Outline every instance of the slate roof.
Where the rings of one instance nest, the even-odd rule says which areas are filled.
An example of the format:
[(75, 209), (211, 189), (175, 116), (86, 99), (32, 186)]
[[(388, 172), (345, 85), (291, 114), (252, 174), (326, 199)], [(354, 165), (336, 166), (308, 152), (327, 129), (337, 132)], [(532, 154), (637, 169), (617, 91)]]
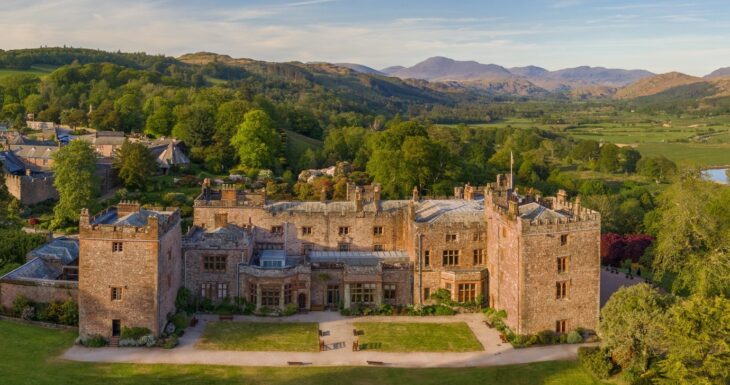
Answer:
[[(334, 213), (345, 212), (355, 212), (357, 208), (354, 201), (329, 201), (325, 202), (313, 201), (280, 201), (268, 203), (264, 208), (268, 211), (273, 212), (330, 212)], [(380, 210), (384, 212), (401, 209), (407, 207), (409, 201), (403, 200), (385, 200), (379, 202)], [(375, 202), (371, 202), (363, 204), (363, 211), (368, 212), (376, 212), (377, 207)]]
[(93, 137), (93, 141), (94, 145), (116, 145), (121, 146), (126, 139), (124, 133), (125, 132), (107, 131), (97, 131)]
[(161, 139), (161, 140), (145, 143), (150, 150), (161, 168), (168, 168), (175, 165), (183, 165), (191, 163), (189, 159), (178, 146), (180, 142), (173, 139)]
[(8, 145), (9, 149), (15, 153), (18, 157), (23, 158), (30, 158), (51, 159), (54, 153), (58, 151), (59, 147), (56, 145), (43, 145), (23, 144), (21, 145)]
[(8, 151), (2, 151), (0, 154), (0, 162), (2, 162), (3, 168), (6, 173), (18, 175), (24, 175), (27, 167), (25, 163), (12, 152)]
[(424, 200), (419, 202), (416, 206), (416, 222), (434, 223), (440, 221), (467, 221), (480, 220), (484, 214), (483, 200), (449, 199), (445, 200)]
[(79, 252), (79, 246), (78, 239), (61, 237), (43, 245), (31, 251), (27, 256), (31, 260), (0, 278), (4, 280), (8, 279), (13, 280), (57, 280), (63, 273), (62, 266), (75, 264), (78, 258)]
[(172, 212), (164, 211), (156, 211), (144, 209), (140, 209), (139, 211), (133, 212), (120, 217), (118, 217), (116, 210), (110, 210), (95, 218), (94, 224), (105, 224), (119, 226), (127, 226), (142, 227), (147, 225), (149, 217), (154, 217), (161, 218), (166, 217), (172, 214)]
[(553, 220), (561, 218), (565, 218), (568, 216), (564, 214), (541, 205), (535, 202), (532, 202), (519, 206), (519, 214), (521, 218), (530, 220), (532, 222), (536, 222), (539, 220)]

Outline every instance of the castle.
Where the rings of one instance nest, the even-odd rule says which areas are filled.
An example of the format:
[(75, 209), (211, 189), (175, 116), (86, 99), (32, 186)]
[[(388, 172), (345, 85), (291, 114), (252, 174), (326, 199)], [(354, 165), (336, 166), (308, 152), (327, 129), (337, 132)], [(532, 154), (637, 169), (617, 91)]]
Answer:
[(194, 295), (215, 302), (239, 296), (259, 308), (280, 309), (293, 306), (310, 311), (348, 307), (356, 303), (404, 305), (426, 303), (437, 289), (447, 289), (455, 302), (479, 301), (488, 306), (508, 311), (507, 324), (517, 333), (526, 334), (548, 329), (563, 333), (578, 327), (595, 329), (598, 325), (600, 266), (599, 254), (600, 215), (581, 206), (579, 196), (571, 203), (563, 190), (549, 198), (529, 193), (521, 195), (512, 187), (511, 178), (499, 175), (496, 182), (480, 188), (467, 185), (455, 189), (453, 199), (422, 199), (415, 188), (409, 200), (380, 200), (380, 186), (348, 186), (347, 201), (328, 201), (323, 190), (320, 201), (298, 202), (267, 202), (265, 191), (243, 191), (230, 184), (213, 188), (207, 180), (194, 204), (193, 226), (183, 235), (178, 210), (143, 208), (133, 202), (124, 202), (97, 215), (81, 212), (78, 271), (78, 301), (80, 309), (80, 334), (114, 336), (122, 326), (146, 327), (158, 333), (164, 329), (167, 315), (174, 311), (176, 292), (184, 286)]

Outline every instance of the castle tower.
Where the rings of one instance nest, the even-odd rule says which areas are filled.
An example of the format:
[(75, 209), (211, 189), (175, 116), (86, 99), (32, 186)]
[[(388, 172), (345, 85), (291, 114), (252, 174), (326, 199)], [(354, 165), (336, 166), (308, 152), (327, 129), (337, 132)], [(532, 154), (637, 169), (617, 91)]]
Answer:
[(86, 209), (82, 210), (80, 220), (79, 251), (79, 332), (81, 336), (101, 335), (106, 338), (119, 337), (122, 327), (146, 327), (154, 334), (159, 335), (163, 330), (167, 321), (167, 315), (175, 312), (175, 300), (177, 291), (181, 284), (182, 260), (180, 251), (181, 237), (179, 211), (142, 209), (137, 202), (122, 202), (116, 207), (110, 208), (92, 218)]

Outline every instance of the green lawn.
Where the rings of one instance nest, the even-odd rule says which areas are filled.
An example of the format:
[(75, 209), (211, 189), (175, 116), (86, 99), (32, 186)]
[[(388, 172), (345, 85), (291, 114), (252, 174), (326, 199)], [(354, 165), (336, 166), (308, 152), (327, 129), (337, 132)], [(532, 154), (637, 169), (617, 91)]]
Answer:
[(56, 357), (73, 343), (75, 333), (47, 329), (0, 321), (0, 383), (18, 385), (69, 385), (74, 384), (97, 385), (128, 385), (165, 384), (188, 385), (196, 384), (215, 385), (251, 384), (262, 385), (313, 385), (346, 383), (350, 385), (431, 385), (506, 384), (525, 385), (603, 385), (574, 362), (566, 361), (546, 362), (524, 365), (478, 368), (438, 369), (413, 369), (357, 367), (329, 367), (325, 368), (305, 367), (294, 368), (284, 367), (234, 367), (191, 365), (151, 365), (82, 363), (65, 361)]
[(275, 323), (231, 322), (214, 322), (206, 325), (201, 338), (196, 346), (201, 349), (218, 350), (258, 351), (318, 352), (318, 325), (314, 323)]
[(483, 350), (482, 346), (466, 323), (399, 323), (360, 322), (354, 324), (355, 328), (364, 332), (359, 339), (360, 344), (363, 348), (389, 352), (462, 352)]

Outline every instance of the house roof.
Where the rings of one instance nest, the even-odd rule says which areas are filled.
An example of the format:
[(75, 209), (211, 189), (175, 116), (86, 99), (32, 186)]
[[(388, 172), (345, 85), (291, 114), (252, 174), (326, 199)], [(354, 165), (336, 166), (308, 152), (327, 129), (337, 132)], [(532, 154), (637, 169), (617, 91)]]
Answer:
[(2, 162), (3, 168), (6, 173), (18, 175), (24, 174), (27, 167), (25, 163), (12, 152), (8, 151), (2, 151), (0, 154), (0, 162)]
[(53, 240), (29, 252), (27, 256), (30, 260), (25, 264), (3, 276), (2, 279), (26, 280), (55, 280), (63, 274), (63, 266), (75, 264), (78, 259), (79, 253), (79, 244), (78, 239), (73, 238), (61, 237)]
[(21, 145), (8, 145), (9, 149), (15, 153), (18, 157), (23, 158), (51, 159), (54, 153), (58, 151), (59, 147), (56, 145), (40, 145), (25, 144)]
[(530, 220), (531, 222), (535, 222), (539, 220), (553, 220), (568, 217), (564, 214), (541, 205), (535, 202), (531, 202), (526, 204), (519, 206), (519, 214), (521, 218)]
[(147, 226), (150, 217), (155, 217), (160, 218), (167, 217), (173, 213), (172, 212), (143, 209), (139, 210), (119, 217), (117, 214), (117, 210), (110, 210), (96, 218), (94, 222), (96, 224), (105, 224), (119, 226), (129, 226), (140, 227)]
[(93, 137), (93, 141), (94, 145), (122, 145), (126, 139), (124, 132), (108, 131), (97, 131)]
[(416, 222), (432, 223), (443, 220), (452, 221), (460, 221), (479, 220), (484, 214), (483, 199), (476, 200), (456, 199), (434, 200), (430, 199), (418, 202), (416, 206)]

